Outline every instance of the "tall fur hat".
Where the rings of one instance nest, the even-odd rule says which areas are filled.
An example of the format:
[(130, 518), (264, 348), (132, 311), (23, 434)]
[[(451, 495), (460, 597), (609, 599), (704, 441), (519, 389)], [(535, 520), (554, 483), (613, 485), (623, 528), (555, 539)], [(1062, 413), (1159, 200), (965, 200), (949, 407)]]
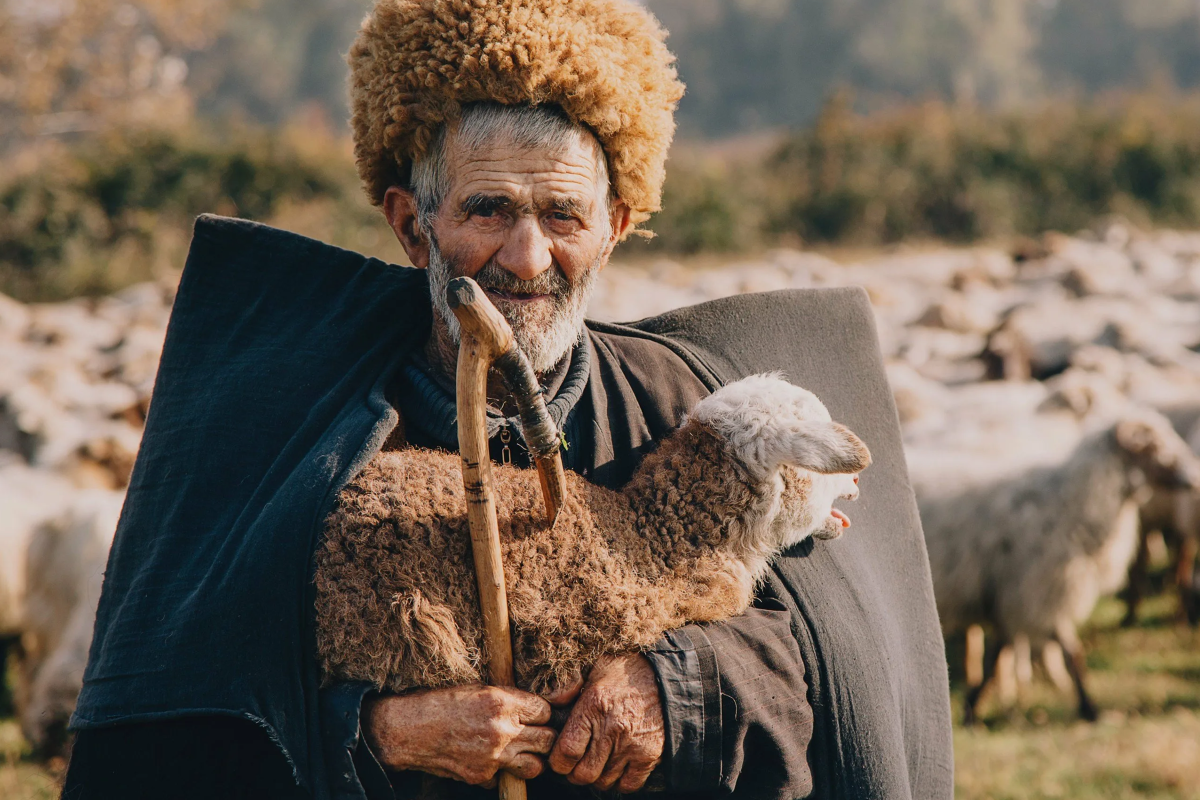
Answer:
[(615, 193), (630, 207), (635, 225), (659, 209), (666, 156), (674, 131), (673, 111), (683, 91), (664, 41), (666, 33), (648, 12), (627, 0), (377, 0), (350, 51), (352, 123), (357, 167), (371, 201), (379, 206), (389, 186), (407, 186), (413, 160), (426, 152), (441, 125), (457, 119), (464, 104), (483, 100), (509, 104), (555, 104), (596, 135), (606, 154)]

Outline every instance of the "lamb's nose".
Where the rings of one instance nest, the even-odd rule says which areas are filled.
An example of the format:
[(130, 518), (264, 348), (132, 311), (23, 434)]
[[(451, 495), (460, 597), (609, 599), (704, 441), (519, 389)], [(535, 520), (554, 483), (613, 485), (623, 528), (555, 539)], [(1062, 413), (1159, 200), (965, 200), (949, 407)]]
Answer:
[(855, 484), (856, 486), (859, 482), (859, 476), (855, 475), (853, 478), (854, 485)]

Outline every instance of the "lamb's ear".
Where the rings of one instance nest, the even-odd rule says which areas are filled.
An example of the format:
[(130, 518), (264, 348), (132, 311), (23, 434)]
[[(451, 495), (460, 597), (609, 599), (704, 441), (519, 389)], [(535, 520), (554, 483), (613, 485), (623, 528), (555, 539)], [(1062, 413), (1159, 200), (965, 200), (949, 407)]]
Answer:
[(791, 426), (789, 440), (786, 446), (785, 461), (799, 467), (822, 474), (855, 474), (864, 470), (872, 462), (869, 450), (859, 437), (843, 425), (835, 422), (813, 421), (803, 421)]

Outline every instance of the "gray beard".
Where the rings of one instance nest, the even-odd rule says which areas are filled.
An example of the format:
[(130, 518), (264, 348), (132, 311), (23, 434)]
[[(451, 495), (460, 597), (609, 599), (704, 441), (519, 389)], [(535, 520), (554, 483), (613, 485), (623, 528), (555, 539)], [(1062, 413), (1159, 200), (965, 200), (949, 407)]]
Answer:
[[(550, 294), (550, 308), (531, 309), (522, 305), (496, 300), (495, 305), (512, 327), (516, 344), (528, 358), (534, 371), (540, 375), (550, 372), (574, 347), (584, 336), (584, 316), (603, 260), (599, 254), (592, 265), (572, 284), (557, 265), (528, 281), (519, 279), (493, 262), (486, 264), (474, 277), (481, 287), (519, 294)], [(445, 325), (454, 344), (460, 345), (461, 329), (447, 302), (446, 289), (449, 281), (460, 274), (456, 266), (444, 257), (435, 241), (431, 241), (427, 272), (434, 311)]]

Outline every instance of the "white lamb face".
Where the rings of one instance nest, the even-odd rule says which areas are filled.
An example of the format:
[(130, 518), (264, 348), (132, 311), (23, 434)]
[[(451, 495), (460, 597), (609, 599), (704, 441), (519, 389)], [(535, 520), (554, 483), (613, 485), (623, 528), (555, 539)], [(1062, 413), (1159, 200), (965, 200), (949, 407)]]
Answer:
[(855, 500), (859, 494), (857, 474), (822, 474), (804, 470), (804, 474), (811, 477), (811, 484), (806, 494), (785, 491), (782, 497), (784, 507), (781, 511), (778, 535), (783, 548), (798, 543), (809, 535), (819, 539), (831, 539), (840, 536), (850, 525), (850, 519), (845, 513), (833, 506), (838, 499)]
[(772, 515), (752, 536), (763, 538), (746, 544), (752, 549), (777, 549), (795, 544), (810, 535), (820, 538), (835, 538), (849, 525), (848, 516), (832, 507), (838, 499), (855, 499), (858, 495), (858, 475), (870, 462), (869, 450), (855, 434), (832, 420), (829, 412), (815, 395), (772, 374), (749, 377), (727, 385), (699, 403), (690, 417), (710, 427), (725, 439), (732, 453), (757, 480), (779, 485), (780, 502)]

